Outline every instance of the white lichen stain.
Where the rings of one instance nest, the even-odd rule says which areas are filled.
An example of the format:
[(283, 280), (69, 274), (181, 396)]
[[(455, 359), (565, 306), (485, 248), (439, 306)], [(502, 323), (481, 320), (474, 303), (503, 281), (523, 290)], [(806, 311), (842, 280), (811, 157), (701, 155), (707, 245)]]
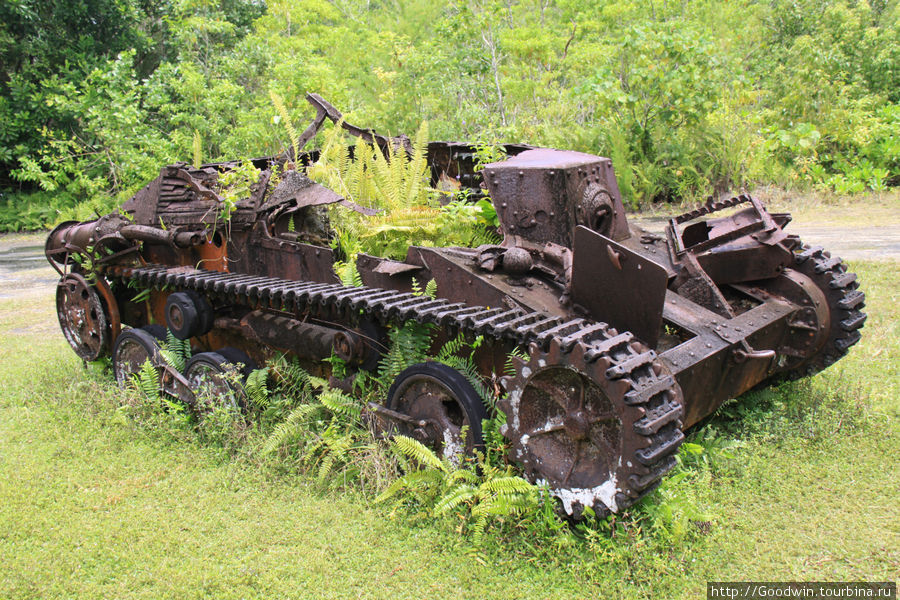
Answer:
[(461, 459), (464, 453), (464, 448), (461, 438), (448, 429), (443, 430), (443, 454), (453, 467), (458, 468), (460, 465)]
[(613, 477), (602, 484), (592, 488), (567, 488), (551, 489), (551, 493), (556, 497), (560, 499), (567, 514), (573, 514), (573, 504), (578, 503), (584, 507), (593, 506), (596, 500), (598, 500), (613, 512), (617, 511), (615, 496), (618, 491), (615, 478)]
[(519, 427), (519, 407), (521, 399), (521, 390), (514, 390), (510, 392), (509, 397), (510, 412), (512, 416), (512, 422), (511, 424), (514, 430), (518, 431)]
[(541, 358), (541, 359), (538, 360), (538, 366), (541, 368), (545, 367), (547, 363), (546, 362), (545, 360)]

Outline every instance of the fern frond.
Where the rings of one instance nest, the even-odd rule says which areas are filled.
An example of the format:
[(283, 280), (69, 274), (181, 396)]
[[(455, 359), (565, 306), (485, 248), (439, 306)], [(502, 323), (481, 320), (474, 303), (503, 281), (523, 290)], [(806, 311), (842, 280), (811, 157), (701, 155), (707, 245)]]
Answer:
[(441, 361), (460, 352), (467, 344), (464, 333), (459, 333), (456, 337), (446, 342), (441, 348), (437, 355), (437, 360)]
[(152, 402), (158, 401), (160, 392), (159, 385), (159, 373), (148, 358), (141, 366), (138, 372), (134, 374), (132, 380), (136, 389), (148, 400)]
[(413, 471), (406, 474), (392, 482), (383, 492), (376, 497), (376, 502), (383, 502), (398, 494), (403, 491), (409, 491), (433, 488), (439, 485), (442, 480), (443, 476), (442, 472), (434, 469)]
[(356, 255), (350, 255), (347, 262), (338, 262), (334, 263), (334, 269), (340, 280), (342, 285), (350, 287), (363, 287), (363, 282), (361, 276), (357, 268), (356, 259)]
[(441, 515), (451, 511), (461, 504), (466, 503), (476, 497), (476, 488), (470, 485), (464, 484), (453, 487), (449, 492), (445, 494), (439, 499), (434, 508), (434, 514)]
[(254, 405), (259, 408), (264, 408), (268, 406), (270, 401), (267, 383), (269, 373), (267, 368), (252, 370), (244, 385), (247, 396)]
[(322, 389), (327, 387), (327, 381), (323, 378), (307, 374), (306, 378), (309, 385), (313, 388), (318, 389)]
[(292, 161), (297, 161), (299, 156), (299, 149), (298, 147), (299, 135), (294, 127), (288, 111), (282, 98), (274, 90), (270, 90), (269, 94), (274, 106), (284, 123), (284, 125), (289, 137), (293, 152)]
[(261, 454), (265, 455), (270, 454), (294, 439), (302, 433), (305, 423), (312, 415), (321, 410), (321, 405), (315, 404), (303, 404), (292, 410), (285, 419), (274, 428), (261, 449)]
[(437, 297), (437, 281), (433, 278), (427, 282), (425, 289), (425, 295), (433, 299)]
[(513, 376), (517, 373), (516, 363), (516, 359), (523, 361), (527, 361), (529, 357), (527, 351), (519, 347), (512, 350), (508, 355), (504, 367), (504, 373), (509, 376)]
[(427, 165), (428, 121), (423, 121), (420, 125), (415, 136), (413, 144), (413, 151), (411, 159), (406, 166), (407, 174), (407, 188), (405, 192), (405, 198), (415, 201), (420, 198), (426, 184), (426, 179), (421, 175), (426, 171)]
[(180, 340), (174, 336), (171, 330), (167, 330), (165, 347), (159, 350), (163, 359), (172, 367), (178, 371), (183, 371), (191, 355), (190, 344), (190, 340)]
[(414, 460), (424, 467), (429, 468), (447, 473), (448, 469), (444, 462), (436, 455), (434, 451), (415, 439), (402, 435), (398, 435), (393, 438), (392, 442), (395, 448), (405, 456)]
[(479, 480), (479, 476), (475, 471), (463, 468), (451, 471), (447, 477), (448, 484), (453, 485), (461, 483), (469, 483), (474, 484)]
[(500, 495), (506, 495), (527, 494), (536, 493), (538, 488), (526, 480), (518, 476), (512, 475), (510, 476), (492, 478), (484, 482), (479, 488), (480, 491), (485, 491)]
[(495, 399), (492, 393), (485, 383), (471, 359), (452, 355), (439, 358), (441, 362), (457, 370), (463, 375), (476, 391), (484, 404), (488, 408), (492, 408), (495, 403)]
[(193, 135), (192, 145), (193, 163), (194, 168), (200, 169), (202, 162), (202, 140), (199, 131), (195, 129)]
[(379, 365), (379, 380), (383, 382), (386, 387), (408, 366), (427, 360), (428, 351), (431, 345), (431, 338), (435, 327), (431, 324), (420, 324), (410, 320), (402, 326), (389, 331), (390, 342), (388, 351), (382, 358)]
[(345, 394), (339, 390), (331, 389), (326, 389), (320, 393), (319, 400), (325, 407), (333, 413), (354, 420), (358, 419), (361, 413), (361, 405), (357, 400)]

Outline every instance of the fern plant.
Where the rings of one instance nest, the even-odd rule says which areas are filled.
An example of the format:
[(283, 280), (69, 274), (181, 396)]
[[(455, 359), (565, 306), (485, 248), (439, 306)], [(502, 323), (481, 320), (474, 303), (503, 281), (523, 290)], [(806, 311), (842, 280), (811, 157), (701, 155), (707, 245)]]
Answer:
[[(324, 380), (306, 374), (303, 383), (304, 394), (302, 402), (291, 410), (284, 419), (276, 425), (262, 447), (262, 455), (269, 455), (279, 451), (294, 455), (305, 470), (313, 474), (320, 483), (328, 483), (331, 476), (340, 473), (343, 481), (352, 480), (359, 469), (356, 465), (373, 450), (374, 439), (361, 420), (362, 402), (357, 398), (350, 396), (339, 390), (329, 388)], [(313, 390), (318, 390), (317, 394), (308, 393)]]
[(237, 202), (249, 197), (251, 193), (251, 186), (259, 181), (262, 172), (255, 166), (251, 160), (243, 160), (235, 167), (220, 173), (217, 180), (219, 194), (222, 199), (219, 214), (219, 218), (226, 223), (230, 221), (231, 214), (237, 209)]
[(180, 340), (173, 335), (172, 331), (167, 329), (165, 347), (160, 349), (160, 355), (169, 365), (179, 372), (183, 372), (191, 356), (190, 340)]
[(341, 246), (353, 246), (353, 250), (344, 254), (349, 262), (355, 261), (356, 252), (365, 252), (372, 255), (402, 259), (411, 245), (436, 246), (464, 246), (471, 247), (499, 242), (495, 226), (496, 214), (488, 201), (472, 204), (461, 200), (442, 207), (437, 201), (435, 191), (429, 187), (430, 171), (427, 162), (427, 124), (423, 123), (417, 131), (412, 144), (412, 152), (391, 147), (385, 152), (366, 143), (357, 143), (351, 150), (339, 124), (328, 133), (318, 161), (308, 169), (309, 176), (355, 202), (379, 211), (374, 217), (368, 217), (341, 206), (330, 208), (330, 217), (337, 234)]
[(413, 276), (411, 285), (412, 289), (412, 293), (417, 296), (425, 296), (433, 299), (437, 297), (437, 283), (433, 278), (428, 281), (423, 289), (421, 285), (417, 279)]
[(384, 502), (395, 497), (402, 503), (410, 500), (424, 507), (435, 516), (458, 514), (468, 525), (476, 545), (481, 542), (484, 534), (491, 524), (517, 523), (526, 512), (536, 510), (541, 501), (539, 489), (514, 473), (511, 467), (500, 468), (486, 464), (482, 455), (475, 464), (465, 463), (459, 468), (455, 468), (445, 459), (439, 458), (433, 451), (416, 440), (405, 436), (395, 436), (392, 445), (402, 456), (413, 461), (417, 467), (396, 480), (378, 496), (377, 501)]
[(259, 409), (264, 409), (268, 407), (270, 402), (269, 392), (267, 383), (268, 383), (269, 368), (254, 369), (247, 377), (244, 386), (246, 396), (252, 405)]
[(291, 160), (296, 162), (299, 156), (299, 149), (298, 145), (299, 139), (299, 135), (291, 120), (290, 115), (282, 98), (274, 90), (270, 90), (269, 94), (272, 102), (280, 118), (284, 124), (285, 129), (288, 135), (293, 152)]
[(202, 164), (202, 140), (199, 131), (195, 130), (194, 131), (192, 143), (193, 167), (199, 169)]
[(390, 342), (388, 351), (382, 358), (379, 364), (378, 378), (386, 388), (405, 369), (414, 364), (426, 361), (428, 357), (428, 351), (432, 344), (433, 324), (421, 324), (414, 321), (409, 321), (399, 327), (390, 330), (388, 334)]
[(133, 375), (133, 384), (135, 388), (145, 399), (152, 403), (158, 402), (160, 394), (159, 383), (159, 373), (148, 358), (141, 366), (138, 372)]

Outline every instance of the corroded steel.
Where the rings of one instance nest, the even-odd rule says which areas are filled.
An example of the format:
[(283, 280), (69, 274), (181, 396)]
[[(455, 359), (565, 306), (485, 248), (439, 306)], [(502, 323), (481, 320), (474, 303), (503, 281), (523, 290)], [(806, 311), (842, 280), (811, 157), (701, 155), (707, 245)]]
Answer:
[[(49, 235), (45, 254), (61, 275), (57, 308), (63, 332), (80, 357), (90, 361), (122, 344), (117, 372), (133, 373), (144, 356), (160, 371), (160, 388), (188, 403), (196, 402), (195, 373), (179, 372), (159, 359), (151, 344), (157, 323), (167, 323), (205, 356), (192, 370), (213, 369), (229, 356), (261, 365), (277, 351), (295, 356), (314, 372), (329, 376), (328, 355), (336, 354), (353, 370), (374, 370), (386, 349), (386, 331), (409, 320), (434, 324), (442, 340), (459, 333), (484, 340), (473, 359), (485, 381), (495, 381), (511, 351), (528, 354), (503, 381), (507, 394), (497, 405), (506, 415), (511, 454), (532, 480), (546, 482), (568, 513), (619, 511), (646, 494), (673, 465), (684, 430), (711, 414), (722, 402), (758, 385), (817, 372), (843, 356), (860, 337), (865, 297), (843, 262), (785, 232), (791, 216), (770, 213), (751, 195), (710, 201), (670, 220), (663, 236), (629, 225), (609, 159), (586, 154), (516, 145), (502, 146), (506, 158), (478, 169), (476, 146), (458, 142), (430, 142), (427, 151), (432, 186), (450, 193), (465, 189), (467, 198), (490, 197), (499, 217), (503, 243), (473, 248), (410, 247), (404, 261), (359, 254), (356, 265), (364, 286), (344, 287), (335, 273), (328, 208), (337, 204), (370, 216), (373, 212), (306, 178), (304, 168), (316, 160), (317, 152), (252, 160), (262, 174), (224, 223), (220, 175), (239, 164), (169, 165), (118, 212), (87, 223), (64, 222)], [(480, 443), (481, 404), (467, 380), (425, 362), (397, 379), (389, 397), (368, 407), (383, 431), (406, 431), (451, 457)], [(408, 137), (391, 138), (344, 122), (340, 113), (319, 96), (309, 96), (317, 115), (300, 139), (307, 143), (329, 118), (384, 152), (409, 150)], [(437, 298), (413, 294), (414, 281), (436, 281)], [(347, 381), (331, 382), (352, 391)]]

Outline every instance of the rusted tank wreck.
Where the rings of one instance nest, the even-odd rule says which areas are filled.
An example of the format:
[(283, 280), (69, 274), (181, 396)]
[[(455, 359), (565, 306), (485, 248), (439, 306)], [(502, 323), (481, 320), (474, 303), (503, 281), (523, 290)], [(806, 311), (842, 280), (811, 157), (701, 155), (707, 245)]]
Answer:
[[(385, 331), (410, 320), (435, 324), (442, 335), (484, 336), (476, 358), (482, 377), (496, 380), (511, 351), (519, 349), (514, 375), (501, 378), (506, 393), (496, 407), (506, 414), (510, 455), (532, 481), (546, 482), (570, 515), (590, 506), (599, 512), (622, 510), (647, 493), (673, 465), (685, 431), (730, 399), (760, 384), (812, 374), (839, 360), (860, 337), (865, 296), (840, 259), (785, 232), (791, 215), (769, 213), (750, 195), (715, 201), (670, 219), (661, 235), (628, 224), (610, 159), (574, 152), (507, 144), (504, 159), (476, 171), (473, 145), (433, 141), (426, 153), (433, 185), (446, 178), (479, 195), (487, 191), (499, 217), (503, 242), (475, 248), (411, 247), (403, 261), (359, 254), (357, 264), (363, 287), (344, 287), (337, 278), (327, 232), (313, 216), (324, 206), (350, 202), (304, 176), (304, 168), (317, 158), (316, 151), (252, 161), (262, 174), (225, 224), (220, 214), (219, 178), (238, 164), (170, 165), (117, 212), (87, 223), (63, 222), (47, 239), (46, 256), (61, 275), (56, 303), (62, 331), (78, 356), (89, 361), (110, 353), (117, 379), (123, 382), (149, 358), (159, 368), (161, 389), (190, 403), (200, 375), (220, 372), (226, 363), (262, 364), (278, 350), (315, 363), (336, 354), (354, 369), (375, 369), (384, 349)], [(465, 378), (445, 365), (429, 362), (412, 366), (399, 375), (381, 404), (369, 404), (371, 416), (448, 454), (480, 444), (481, 422), (488, 410)], [(302, 148), (329, 118), (377, 149), (408, 147), (408, 139), (389, 138), (345, 124), (337, 110), (318, 96), (309, 95), (317, 117), (299, 139)], [(190, 339), (196, 353), (181, 373), (156, 358), (163, 323), (178, 339)], [(414, 280), (437, 282), (436, 298), (412, 293)], [(268, 185), (275, 171), (282, 173), (278, 185)], [(133, 300), (144, 289), (149, 300)]]

